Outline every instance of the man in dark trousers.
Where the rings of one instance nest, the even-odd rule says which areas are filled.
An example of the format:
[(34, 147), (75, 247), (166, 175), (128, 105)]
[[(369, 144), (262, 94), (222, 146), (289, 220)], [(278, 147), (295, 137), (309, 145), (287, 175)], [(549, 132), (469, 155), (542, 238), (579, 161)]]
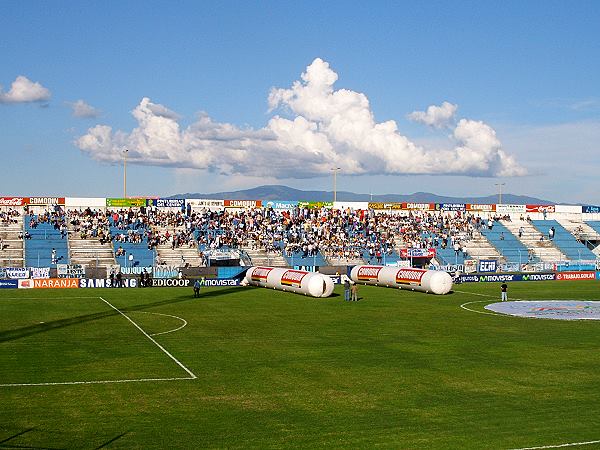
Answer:
[(504, 301), (508, 301), (507, 296), (507, 287), (508, 287), (506, 283), (503, 283), (501, 286), (501, 300)]
[(196, 279), (193, 285), (194, 297), (195, 298), (199, 298), (200, 296), (200, 290), (201, 284), (200, 280)]

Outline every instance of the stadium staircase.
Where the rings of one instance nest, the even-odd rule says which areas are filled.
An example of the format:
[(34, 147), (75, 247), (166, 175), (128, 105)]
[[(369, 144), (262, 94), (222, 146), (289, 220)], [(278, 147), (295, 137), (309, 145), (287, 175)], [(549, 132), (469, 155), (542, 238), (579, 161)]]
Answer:
[[(586, 231), (586, 227), (587, 227), (591, 229), (599, 236), (597, 241), (596, 242), (600, 241), (600, 221), (591, 221), (587, 222), (584, 222), (584, 232)], [(599, 257), (600, 257), (600, 245), (598, 245), (592, 252)]]
[[(161, 244), (156, 247), (157, 255), (161, 265), (163, 264), (171, 266), (182, 267), (188, 264), (192, 267), (203, 267), (204, 265), (198, 246), (190, 247), (186, 245), (179, 247), (173, 249), (170, 242), (165, 244)], [(183, 230), (183, 228), (164, 227), (154, 227), (153, 230), (163, 236), (168, 230), (170, 234), (175, 234), (179, 231)]]
[[(37, 219), (39, 217), (26, 215), (24, 218), (24, 230), (30, 234), (31, 238), (24, 240), (25, 265), (29, 267), (56, 267), (56, 263), (62, 264), (67, 264), (70, 262), (68, 248), (68, 237), (62, 238), (59, 230), (55, 229), (53, 225), (48, 222), (40, 223), (34, 228), (30, 227), (30, 222), (31, 218)], [(53, 248), (56, 252), (56, 262), (52, 262), (52, 252)]]
[(537, 229), (537, 230), (542, 233), (548, 238), (548, 233), (551, 227), (555, 227), (555, 235), (552, 243), (570, 260), (596, 260), (596, 255), (589, 250), (585, 245), (580, 242), (566, 229), (558, 222), (555, 220), (533, 220), (532, 223)]
[(491, 230), (486, 227), (482, 228), (481, 232), (499, 252), (506, 263), (515, 263), (524, 264), (530, 262), (537, 262), (536, 257), (530, 258), (529, 255), (529, 249), (519, 240), (517, 236), (512, 233), (509, 228), (506, 227), (506, 221), (495, 221)]
[(0, 266), (5, 267), (24, 267), (24, 241), (18, 237), (20, 232), (23, 232), (23, 216), (17, 216), (13, 218), (18, 221), (15, 223), (0, 223), (0, 236), (2, 240), (3, 249), (0, 249)]
[(254, 240), (250, 240), (247, 242), (240, 248), (247, 253), (251, 259), (252, 266), (261, 266), (284, 267), (288, 266), (287, 262), (283, 256), (279, 253), (268, 252), (254, 245)]
[(69, 244), (69, 253), (70, 263), (75, 264), (80, 264), (89, 267), (106, 267), (116, 265), (114, 250), (111, 242), (101, 243), (98, 238), (90, 237), (82, 240), (80, 232), (75, 231), (75, 226), (68, 222)]
[[(566, 255), (561, 252), (549, 239), (541, 240), (542, 235), (529, 221), (506, 221), (502, 220), (501, 222), (510, 232), (520, 240), (527, 249), (532, 251), (534, 257), (533, 261), (538, 260), (544, 262), (553, 262), (567, 259)], [(523, 230), (522, 236), (518, 238), (519, 230), (522, 226)]]
[[(464, 259), (489, 259), (498, 260), (502, 258), (500, 254), (483, 235), (474, 229), (472, 238), (464, 241), (464, 247), (467, 254), (466, 258), (462, 257), (462, 252), (459, 252), (459, 256), (458, 260), (460, 264), (464, 263)], [(436, 251), (436, 258), (440, 264), (455, 264), (456, 256), (454, 249), (449, 246), (444, 250), (437, 248)]]

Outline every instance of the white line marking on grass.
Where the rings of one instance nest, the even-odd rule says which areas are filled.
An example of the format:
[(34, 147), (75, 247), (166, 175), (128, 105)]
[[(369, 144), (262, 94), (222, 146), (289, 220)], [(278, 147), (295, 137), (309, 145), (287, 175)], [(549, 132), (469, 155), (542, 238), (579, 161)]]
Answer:
[(468, 308), (465, 306), (467, 305), (475, 303), (482, 303), (489, 302), (486, 300), (481, 300), (479, 301), (473, 301), (464, 303), (460, 305), (461, 308), (468, 311), (480, 314), (490, 315), (501, 316), (507, 316), (506, 314), (502, 314), (489, 312), (480, 311)]
[(184, 324), (177, 328), (163, 332), (150, 334), (150, 336), (155, 336), (162, 335), (178, 331), (183, 328), (188, 324), (186, 320), (177, 316), (166, 314), (153, 312), (141, 311), (135, 311), (136, 313), (140, 313), (157, 315), (175, 318), (183, 322), (183, 323)]
[(516, 449), (511, 449), (514, 450), (535, 450), (542, 449), (559, 448), (577, 446), (581, 446), (595, 444), (600, 443), (600, 440), (593, 440), (595, 441), (590, 441), (570, 443), (560, 444), (554, 445), (550, 445), (531, 447), (522, 448)]
[(126, 383), (139, 382), (167, 381), (186, 380), (191, 380), (197, 377), (173, 377), (171, 378), (149, 378), (133, 379), (111, 380), (74, 381), (60, 382), (21, 383), (16, 383), (0, 384), (0, 387), (10, 387), (33, 386), (46, 386), (69, 385), (77, 385), (100, 384)]
[(135, 322), (131, 318), (125, 314), (102, 297), (99, 298), (117, 312), (124, 317), (131, 323), (151, 341), (158, 347), (178, 365), (190, 375), (191, 379), (197, 379), (196, 375), (192, 372), (162, 346), (153, 338), (147, 333)]

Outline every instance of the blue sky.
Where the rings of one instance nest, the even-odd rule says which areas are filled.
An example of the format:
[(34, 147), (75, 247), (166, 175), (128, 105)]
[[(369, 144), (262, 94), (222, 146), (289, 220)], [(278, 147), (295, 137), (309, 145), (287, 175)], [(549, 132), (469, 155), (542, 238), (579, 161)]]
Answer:
[(128, 195), (166, 195), (187, 192), (212, 192), (280, 183), (302, 189), (332, 189), (331, 167), (339, 167), (337, 189), (368, 193), (408, 193), (423, 191), (453, 195), (488, 195), (496, 192), (495, 183), (505, 182), (505, 192), (530, 195), (554, 201), (599, 204), (600, 132), (600, 10), (596, 2), (264, 2), (3, 2), (0, 18), (0, 138), (2, 195), (120, 196), (123, 192), (121, 150), (128, 147)]

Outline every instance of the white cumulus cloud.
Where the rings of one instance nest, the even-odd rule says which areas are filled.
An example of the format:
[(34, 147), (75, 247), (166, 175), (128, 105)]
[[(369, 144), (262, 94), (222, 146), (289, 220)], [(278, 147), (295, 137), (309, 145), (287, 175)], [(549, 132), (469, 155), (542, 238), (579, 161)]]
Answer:
[(92, 106), (88, 104), (83, 100), (80, 99), (74, 102), (66, 102), (71, 107), (72, 111), (72, 116), (80, 118), (98, 118), (100, 115), (100, 111)]
[[(130, 132), (114, 131), (108, 125), (97, 125), (76, 140), (76, 146), (98, 161), (116, 162), (121, 160), (123, 147), (129, 149), (128, 161), (139, 164), (205, 169), (218, 173), (260, 177), (307, 178), (329, 174), (332, 167), (340, 167), (344, 174), (457, 174), (477, 176), (515, 176), (527, 173), (503, 148), (493, 129), (483, 122), (465, 119), (459, 120), (451, 136), (452, 148), (443, 150), (431, 149), (416, 144), (399, 132), (395, 121), (376, 122), (366, 95), (352, 90), (333, 88), (338, 76), (325, 61), (317, 57), (290, 88), (273, 88), (267, 98), (271, 112), (276, 111), (262, 129), (243, 128), (227, 123), (214, 122), (207, 114), (202, 114), (189, 126), (181, 127), (179, 115), (145, 97), (132, 112), (139, 125)], [(431, 124), (452, 123), (457, 106), (444, 102), (441, 107), (430, 107), (424, 114), (437, 117)]]
[(454, 104), (444, 101), (440, 106), (432, 105), (428, 107), (426, 111), (414, 111), (407, 116), (410, 120), (428, 125), (435, 128), (444, 128), (451, 125), (453, 123), (456, 111), (458, 107)]
[(21, 103), (42, 101), (49, 100), (51, 94), (49, 90), (37, 82), (33, 82), (26, 77), (21, 75), (20, 75), (12, 82), (10, 90), (5, 93), (0, 85), (0, 103)]

